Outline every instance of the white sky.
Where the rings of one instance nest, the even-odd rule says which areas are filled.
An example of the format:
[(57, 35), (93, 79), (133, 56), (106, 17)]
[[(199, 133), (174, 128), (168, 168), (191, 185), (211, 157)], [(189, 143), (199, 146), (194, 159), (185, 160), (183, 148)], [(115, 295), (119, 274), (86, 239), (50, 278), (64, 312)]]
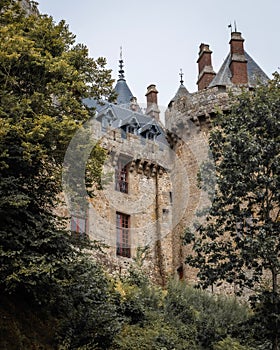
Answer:
[(90, 49), (90, 55), (94, 58), (101, 56), (106, 57), (109, 66), (113, 71), (113, 78), (118, 79), (118, 65), (120, 46), (122, 46), (126, 81), (132, 92), (137, 98), (139, 103), (144, 103), (147, 86), (152, 83), (157, 84), (159, 104), (164, 108), (175, 94), (179, 86), (179, 72), (182, 67), (184, 74), (184, 84), (190, 92), (196, 91), (198, 49), (201, 42), (208, 44), (213, 52), (212, 58), (213, 68), (217, 72), (229, 51), (230, 30), (227, 25), (236, 21), (238, 29), (245, 40), (245, 49), (269, 77), (280, 67), (279, 23), (280, 9), (280, 0), (274, 0), (172, 0), (117, 0), (38, 0), (40, 12), (52, 15), (56, 22), (65, 19), (71, 30), (76, 36), (77, 42), (85, 44)]

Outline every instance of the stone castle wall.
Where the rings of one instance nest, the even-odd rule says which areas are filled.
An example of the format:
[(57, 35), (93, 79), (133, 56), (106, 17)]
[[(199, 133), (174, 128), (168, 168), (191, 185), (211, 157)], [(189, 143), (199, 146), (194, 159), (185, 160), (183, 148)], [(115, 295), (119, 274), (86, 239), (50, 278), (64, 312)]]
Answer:
[[(108, 151), (108, 157), (103, 169), (103, 189), (96, 192), (96, 196), (91, 200), (89, 211), (89, 223), (88, 232), (91, 239), (100, 241), (107, 245), (106, 253), (112, 270), (119, 272), (125, 271), (134, 260), (116, 255), (116, 211), (130, 216), (131, 254), (135, 259), (138, 250), (148, 246), (147, 258), (145, 262), (146, 268), (150, 270), (150, 276), (156, 281), (164, 284), (167, 277), (173, 271), (172, 258), (172, 205), (171, 201), (172, 193), (170, 161), (169, 149), (167, 145), (161, 145), (153, 141), (143, 139), (133, 134), (127, 134), (125, 139), (119, 129), (113, 129), (107, 128), (106, 132), (102, 131), (100, 123), (94, 121), (92, 126), (95, 136), (103, 147)], [(128, 194), (115, 190), (115, 167), (119, 158), (127, 159), (129, 169), (128, 178)]]

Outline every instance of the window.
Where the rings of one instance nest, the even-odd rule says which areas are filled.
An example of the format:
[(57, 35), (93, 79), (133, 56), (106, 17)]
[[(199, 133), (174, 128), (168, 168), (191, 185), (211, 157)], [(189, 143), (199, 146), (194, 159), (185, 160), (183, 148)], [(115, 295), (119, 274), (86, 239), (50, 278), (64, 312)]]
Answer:
[(169, 192), (169, 198), (170, 204), (173, 204), (173, 197), (172, 192)]
[(71, 219), (71, 232), (78, 235), (79, 236), (84, 236), (86, 233), (86, 219), (82, 217), (72, 216)]
[(115, 170), (115, 190), (119, 191), (123, 193), (128, 193), (128, 168), (127, 161), (123, 160), (124, 159), (119, 159)]
[(128, 125), (127, 128), (127, 132), (132, 134), (136, 134), (136, 126), (132, 125)]
[(116, 240), (116, 255), (121, 256), (129, 258), (131, 257), (130, 240), (129, 224), (130, 220), (130, 216), (119, 212), (117, 212), (116, 215), (116, 235), (117, 233)]
[(184, 276), (184, 274), (183, 265), (179, 265), (181, 266), (177, 268), (177, 273), (180, 280), (182, 280)]
[(147, 132), (146, 134), (146, 138), (150, 140), (154, 140), (155, 138), (155, 134), (154, 133), (150, 131), (151, 132)]

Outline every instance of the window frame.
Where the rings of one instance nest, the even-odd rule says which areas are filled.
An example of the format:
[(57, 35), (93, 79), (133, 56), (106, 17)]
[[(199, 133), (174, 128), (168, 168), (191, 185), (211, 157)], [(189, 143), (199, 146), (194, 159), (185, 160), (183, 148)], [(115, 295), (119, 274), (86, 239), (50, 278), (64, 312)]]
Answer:
[(70, 226), (70, 230), (72, 234), (77, 236), (80, 237), (85, 237), (87, 234), (87, 218), (82, 216), (75, 215), (71, 215)]
[(129, 187), (129, 183), (128, 179), (129, 173), (128, 160), (122, 159), (124, 158), (119, 158), (116, 165), (115, 170), (115, 190), (120, 192), (128, 194)]
[(131, 258), (131, 246), (130, 227), (130, 215), (124, 214), (126, 213), (116, 212), (116, 255), (122, 257)]

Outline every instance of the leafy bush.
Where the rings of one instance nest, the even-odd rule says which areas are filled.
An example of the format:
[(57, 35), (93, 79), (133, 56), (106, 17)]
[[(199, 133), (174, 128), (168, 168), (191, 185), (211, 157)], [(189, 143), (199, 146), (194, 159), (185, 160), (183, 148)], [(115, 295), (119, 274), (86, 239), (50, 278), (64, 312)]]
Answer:
[(226, 338), (220, 341), (216, 344), (214, 346), (214, 350), (254, 350), (251, 348), (247, 347), (240, 345), (241, 344), (237, 341), (229, 337)]
[(240, 325), (248, 319), (249, 315), (249, 311), (247, 307), (238, 303), (237, 299), (219, 295), (212, 295), (206, 292), (191, 287), (182, 282), (170, 281), (168, 288), (168, 293), (166, 297), (166, 318), (170, 320), (170, 318), (176, 319), (187, 325), (194, 325), (197, 333), (196, 338), (201, 347), (211, 349), (214, 343), (224, 338), (229, 334), (236, 333)]

